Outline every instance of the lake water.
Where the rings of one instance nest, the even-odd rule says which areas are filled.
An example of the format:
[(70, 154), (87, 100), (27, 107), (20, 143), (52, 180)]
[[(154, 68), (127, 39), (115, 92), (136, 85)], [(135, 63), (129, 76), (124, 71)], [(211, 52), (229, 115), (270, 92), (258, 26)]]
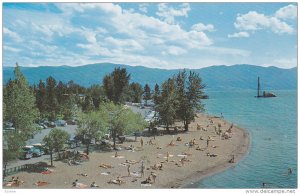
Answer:
[[(275, 188), (297, 188), (297, 91), (273, 91), (278, 96), (275, 98), (254, 98), (256, 91), (220, 92), (207, 92), (209, 99), (204, 101), (207, 114), (218, 115), (222, 113), (225, 119), (247, 130), (250, 135), (250, 145), (249, 152), (237, 165), (222, 172), (206, 178), (201, 181), (187, 186), (194, 188), (261, 188), (263, 182), (267, 183), (266, 187)], [(292, 168), (293, 173), (287, 176), (288, 168)]]

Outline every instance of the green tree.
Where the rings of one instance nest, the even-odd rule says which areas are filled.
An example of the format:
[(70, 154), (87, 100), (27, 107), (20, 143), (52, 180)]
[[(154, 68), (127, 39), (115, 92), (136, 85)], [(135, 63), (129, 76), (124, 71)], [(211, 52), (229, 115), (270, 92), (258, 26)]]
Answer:
[(114, 86), (113, 79), (111, 75), (106, 75), (103, 79), (103, 85), (105, 93), (107, 97), (110, 101), (113, 101), (114, 97)]
[(186, 71), (185, 70), (183, 71), (178, 73), (176, 80), (177, 96), (178, 104), (176, 114), (178, 119), (182, 120), (184, 125), (185, 131), (188, 131), (189, 124), (194, 120), (197, 114), (197, 112), (203, 111), (205, 106), (201, 103), (201, 99), (205, 96), (203, 90), (205, 86), (202, 84), (202, 80), (197, 73), (190, 71), (189, 76), (187, 81)]
[(45, 83), (41, 80), (40, 80), (37, 88), (36, 97), (36, 105), (39, 110), (41, 115), (44, 116), (45, 116), (46, 112), (46, 95), (47, 97)]
[(160, 121), (162, 123), (166, 125), (166, 129), (169, 133), (169, 126), (173, 124), (174, 124), (176, 117), (176, 112), (178, 103), (177, 98), (177, 96), (175, 82), (174, 78), (170, 78), (162, 84), (162, 90), (159, 104), (157, 105), (157, 109), (159, 113)]
[(64, 106), (62, 112), (64, 119), (67, 120), (76, 118), (79, 112), (79, 109), (76, 103), (75, 96), (73, 94), (72, 94), (65, 95), (65, 101)]
[(84, 101), (82, 105), (82, 111), (84, 112), (88, 112), (93, 110), (94, 109), (94, 105), (92, 99), (88, 94), (86, 97), (85, 95)]
[(146, 102), (146, 105), (149, 105), (147, 104), (148, 100), (151, 100), (151, 90), (148, 84), (147, 83), (144, 87), (144, 93), (143, 98)]
[(14, 71), (15, 80), (9, 82), (4, 93), (4, 97), (5, 111), (4, 116), (5, 114), (5, 120), (13, 123), (13, 125), (17, 131), (27, 138), (31, 137), (36, 131), (36, 127), (34, 127), (34, 122), (38, 117), (38, 111), (35, 105), (35, 97), (30, 89), (26, 79), (20, 70), (20, 68), (17, 64)]
[(141, 101), (141, 99), (143, 92), (142, 86), (138, 83), (136, 83), (134, 82), (130, 84), (131, 101), (135, 103), (140, 103)]
[(87, 94), (92, 97), (93, 104), (96, 109), (99, 109), (100, 103), (105, 101), (105, 94), (103, 86), (101, 86), (97, 84), (95, 85), (93, 85), (87, 89)]
[(57, 151), (60, 158), (59, 150), (60, 152), (63, 148), (65, 143), (69, 140), (70, 136), (67, 132), (59, 128), (53, 128), (50, 132), (49, 134), (44, 137), (43, 141), (45, 144), (45, 145), (49, 150), (50, 156), (51, 166), (53, 166), (53, 153)]
[(24, 136), (20, 133), (14, 130), (14, 131), (7, 132), (3, 134), (3, 176), (6, 177), (6, 169), (9, 162), (16, 159), (20, 156), (20, 148), (25, 145), (25, 140)]
[(49, 119), (51, 120), (55, 120), (57, 116), (58, 110), (58, 103), (57, 101), (55, 87), (56, 89), (56, 80), (51, 76), (47, 78), (46, 83), (46, 88), (47, 96), (46, 101), (47, 107), (46, 109), (49, 115), (48, 116)]
[(160, 85), (156, 84), (154, 89), (153, 96), (153, 100), (156, 106), (157, 105), (158, 105), (160, 101), (160, 96), (161, 98), (160, 94), (161, 95), (159, 86)]
[(115, 68), (113, 72), (110, 74), (105, 76), (103, 80), (103, 84), (105, 92), (109, 100), (113, 101), (115, 103), (123, 103), (125, 99), (124, 93), (125, 93), (126, 88), (128, 88), (130, 78), (130, 74), (128, 74), (126, 68)]
[(102, 109), (98, 111), (94, 111), (90, 112), (81, 114), (79, 117), (78, 125), (78, 129), (76, 130), (76, 134), (79, 136), (83, 137), (84, 141), (84, 144), (86, 144), (86, 150), (87, 156), (89, 153), (89, 148), (90, 144), (93, 139), (96, 141), (106, 133), (107, 133), (108, 127), (108, 116), (107, 112)]
[(100, 107), (100, 109), (105, 109), (109, 116), (109, 126), (113, 140), (113, 146), (115, 150), (116, 148), (116, 140), (117, 136), (123, 135), (126, 134), (130, 134), (130, 133), (143, 130), (146, 126), (147, 125), (146, 123), (140, 114), (133, 113), (132, 110), (128, 109), (121, 105), (116, 105), (112, 103), (107, 103)]

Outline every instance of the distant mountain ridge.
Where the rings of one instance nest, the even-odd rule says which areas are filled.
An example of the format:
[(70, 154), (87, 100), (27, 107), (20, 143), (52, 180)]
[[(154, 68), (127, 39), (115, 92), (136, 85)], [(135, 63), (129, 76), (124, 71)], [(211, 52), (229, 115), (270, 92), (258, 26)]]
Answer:
[[(225, 66), (224, 65), (218, 66), (214, 66), (198, 69), (190, 69), (198, 73), (199, 73), (208, 90), (223, 90), (246, 89), (256, 89), (257, 85), (257, 76), (260, 76), (262, 90), (274, 90), (297, 89), (297, 68), (285, 69), (274, 67), (265, 67), (242, 64), (241, 65)], [(100, 63), (98, 64), (92, 64), (74, 67), (68, 66), (61, 66), (21, 67), (21, 70), (28, 80), (30, 84), (38, 83), (40, 79), (45, 81), (47, 77), (51, 76), (55, 78), (57, 81), (60, 80), (65, 83), (71, 80), (83, 86), (87, 87), (93, 84), (102, 84), (102, 80), (104, 76), (112, 72), (117, 67), (126, 68), (131, 75), (131, 82), (138, 82), (143, 86), (147, 83), (153, 88), (156, 83), (160, 84), (167, 79), (180, 71), (179, 69), (167, 70), (165, 69), (149, 68), (141, 66), (132, 66), (107, 63)], [(9, 79), (13, 77), (13, 73), (14, 67), (3, 67), (3, 84), (6, 84)]]

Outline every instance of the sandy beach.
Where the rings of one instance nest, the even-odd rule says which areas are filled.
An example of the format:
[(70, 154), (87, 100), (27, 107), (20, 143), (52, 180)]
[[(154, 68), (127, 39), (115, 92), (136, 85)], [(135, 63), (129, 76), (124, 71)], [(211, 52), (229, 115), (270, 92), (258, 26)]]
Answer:
[[(52, 172), (49, 174), (44, 174), (33, 172), (21, 172), (12, 176), (19, 176), (19, 179), (25, 182), (19, 186), (13, 188), (26, 188), (30, 189), (35, 188), (44, 189), (42, 188), (69, 189), (73, 188), (72, 184), (76, 179), (83, 185), (88, 185), (84, 188), (90, 188), (91, 183), (94, 182), (99, 186), (95, 188), (103, 189), (140, 188), (144, 189), (155, 188), (179, 188), (213, 174), (221, 171), (231, 166), (236, 165), (241, 158), (247, 153), (249, 142), (249, 135), (245, 130), (234, 125), (228, 134), (230, 138), (226, 139), (217, 134), (218, 124), (222, 124), (220, 129), (224, 132), (230, 128), (231, 124), (223, 119), (210, 116), (203, 114), (199, 114), (195, 121), (190, 124), (189, 132), (172, 135), (167, 135), (152, 137), (138, 137), (136, 142), (125, 142), (117, 146), (126, 147), (132, 145), (136, 148), (134, 151), (123, 149), (118, 152), (119, 157), (115, 157), (115, 151), (106, 152), (92, 151), (89, 155), (90, 160), (78, 165), (73, 165), (60, 161), (54, 161), (54, 167), (48, 167)], [(141, 184), (152, 172), (156, 175), (155, 183), (149, 184)], [(119, 176), (125, 182), (122, 184), (109, 184), (109, 180), (115, 180)], [(152, 168), (156, 164), (162, 164), (162, 170), (156, 170)], [(141, 177), (140, 170), (141, 172), (142, 160), (145, 167), (144, 173), (144, 177)], [(34, 185), (38, 181), (49, 183), (42, 186)], [(113, 168), (108, 168), (98, 167), (102, 164), (111, 165)], [(131, 175), (128, 177), (128, 164), (126, 160), (131, 161), (129, 170)], [(189, 147), (188, 143), (194, 139), (195, 145)], [(234, 154), (234, 164), (228, 162)], [(154, 145), (148, 145), (151, 138)], [(143, 147), (140, 142), (141, 138), (143, 139)], [(180, 162), (184, 156), (186, 161)], [(179, 136), (182, 141), (176, 141)], [(207, 139), (210, 138), (210, 140), (207, 147)], [(12, 175), (5, 178), (10, 179)], [(168, 145), (172, 142), (175, 145)], [(168, 162), (166, 156), (169, 155)], [(177, 123), (178, 126), (182, 123)], [(135, 160), (137, 163), (133, 164)]]

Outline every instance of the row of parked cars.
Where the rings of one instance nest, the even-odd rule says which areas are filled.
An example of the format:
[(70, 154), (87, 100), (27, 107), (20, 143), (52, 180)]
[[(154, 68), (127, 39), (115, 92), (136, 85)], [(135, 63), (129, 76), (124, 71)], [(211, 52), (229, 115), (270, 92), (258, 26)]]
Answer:
[[(34, 157), (39, 157), (43, 155), (47, 155), (49, 154), (49, 150), (46, 148), (44, 144), (38, 143), (37, 144), (29, 145), (23, 147), (21, 153), (19, 157), (19, 159), (24, 159), (22, 160), (30, 159)], [(67, 149), (73, 149), (81, 146), (81, 142), (79, 140), (71, 139), (70, 138), (64, 145), (61, 151), (63, 151)]]
[(48, 150), (46, 148), (43, 144), (37, 143), (39, 144), (28, 145), (23, 147), (22, 150), (22, 151), (19, 158), (22, 159), (31, 159), (33, 157), (39, 157), (43, 155), (48, 154)]

